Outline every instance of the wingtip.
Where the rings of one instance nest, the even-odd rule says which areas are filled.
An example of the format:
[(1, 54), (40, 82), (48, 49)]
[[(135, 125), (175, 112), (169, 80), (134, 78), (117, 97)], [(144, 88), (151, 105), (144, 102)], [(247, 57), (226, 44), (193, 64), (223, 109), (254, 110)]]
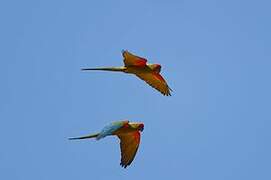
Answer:
[(172, 92), (174, 91), (168, 86), (169, 91), (168, 92), (167, 96), (172, 96), (171, 93)]
[(129, 166), (122, 163), (120, 163), (120, 166), (124, 168), (125, 169)]
[(160, 91), (159, 91), (162, 95), (167, 96), (172, 96), (171, 91), (172, 91), (169, 87), (170, 90), (166, 92)]

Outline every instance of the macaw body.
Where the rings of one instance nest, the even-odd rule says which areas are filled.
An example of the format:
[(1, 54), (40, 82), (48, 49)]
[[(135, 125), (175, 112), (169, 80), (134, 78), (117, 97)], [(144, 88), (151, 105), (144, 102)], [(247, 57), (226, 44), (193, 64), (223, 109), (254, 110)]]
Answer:
[(117, 71), (135, 75), (163, 94), (164, 95), (169, 96), (171, 95), (170, 91), (172, 91), (169, 86), (168, 86), (166, 81), (160, 74), (161, 69), (161, 65), (157, 64), (147, 64), (147, 60), (144, 58), (137, 56), (136, 56), (131, 53), (127, 51), (122, 51), (122, 54), (124, 58), (124, 66), (118, 67), (113, 67), (93, 68), (85, 68), (81, 70), (96, 70), (113, 71)]
[(107, 136), (117, 136), (120, 140), (121, 157), (121, 161), (120, 165), (125, 168), (131, 164), (135, 156), (139, 146), (140, 142), (140, 134), (144, 129), (144, 124), (142, 123), (133, 122), (125, 121), (116, 121), (104, 127), (101, 131), (101, 132), (84, 136), (72, 138), (68, 138), (71, 140), (85, 139), (92, 138), (96, 138), (96, 140), (99, 140)]

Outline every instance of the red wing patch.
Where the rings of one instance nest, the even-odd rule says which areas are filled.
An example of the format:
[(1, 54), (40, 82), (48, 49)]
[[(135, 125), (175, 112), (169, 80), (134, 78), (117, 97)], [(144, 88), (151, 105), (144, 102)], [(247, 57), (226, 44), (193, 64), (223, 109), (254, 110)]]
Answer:
[(153, 74), (155, 77), (163, 82), (166, 82), (164, 78), (158, 73), (153, 73)]
[(135, 132), (133, 135), (135, 140), (139, 145), (140, 141), (140, 132), (136, 131), (138, 132)]
[(135, 66), (142, 67), (146, 66), (146, 64), (147, 60), (144, 58), (137, 56), (136, 56), (131, 53), (127, 51), (123, 51), (122, 54), (124, 58), (124, 62), (125, 66)]
[(134, 62), (134, 66), (137, 66), (142, 67), (146, 66), (146, 64), (147, 60), (143, 59), (138, 59)]

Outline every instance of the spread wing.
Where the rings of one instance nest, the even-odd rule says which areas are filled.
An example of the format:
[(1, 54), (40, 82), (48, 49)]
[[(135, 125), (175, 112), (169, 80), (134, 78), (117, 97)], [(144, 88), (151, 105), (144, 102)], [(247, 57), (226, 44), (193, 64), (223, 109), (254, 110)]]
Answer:
[(135, 157), (137, 151), (140, 143), (140, 132), (137, 131), (137, 132), (128, 133), (120, 135), (118, 135), (119, 139), (120, 139), (121, 157), (121, 161), (120, 165), (125, 168), (130, 165)]
[(134, 55), (126, 50), (124, 50), (123, 49), (122, 54), (124, 58), (124, 62), (125, 66), (135, 66), (142, 67), (146, 66), (146, 64), (147, 60), (144, 58), (137, 56)]
[(159, 73), (155, 72), (144, 72), (140, 73), (136, 73), (135, 75), (146, 82), (147, 83), (154, 88), (163, 94), (163, 95), (167, 96), (171, 96), (170, 90), (171, 91), (172, 91), (165, 80)]

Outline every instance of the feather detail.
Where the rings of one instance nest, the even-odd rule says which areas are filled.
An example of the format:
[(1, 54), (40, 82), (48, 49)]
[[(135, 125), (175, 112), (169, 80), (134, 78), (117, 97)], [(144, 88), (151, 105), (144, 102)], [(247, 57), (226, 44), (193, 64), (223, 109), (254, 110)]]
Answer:
[(124, 60), (123, 60), (126, 67), (132, 66), (141, 67), (147, 66), (146, 65), (147, 60), (144, 58), (137, 56), (134, 55), (126, 50), (124, 50), (123, 49), (122, 54), (124, 58)]
[(97, 70), (100, 71), (98, 70), (105, 71), (115, 71), (124, 72), (126, 69), (126, 67), (101, 67), (99, 68), (84, 68), (80, 70), (85, 71), (95, 70), (93, 71)]
[(118, 130), (123, 127), (123, 125), (128, 123), (130, 121), (117, 121), (115, 122), (114, 122), (104, 127), (101, 131), (97, 137), (97, 140), (101, 139), (109, 135), (114, 135), (114, 133)]
[(139, 147), (140, 141), (140, 132), (136, 131), (137, 132), (128, 133), (120, 135), (118, 135), (118, 136), (120, 140), (121, 158), (121, 160), (120, 165), (125, 168), (131, 164), (134, 159), (136, 154)]
[(141, 73), (136, 73), (135, 75), (144, 81), (152, 87), (159, 91), (160, 92), (164, 95), (167, 96), (171, 96), (170, 90), (171, 91), (172, 91), (170, 87), (168, 85), (164, 79), (159, 73), (153, 72), (146, 72)]
[(98, 138), (96, 137), (100, 134), (98, 133), (94, 134), (92, 134), (84, 136), (78, 137), (69, 138), (69, 140), (76, 140), (83, 139), (94, 138)]

